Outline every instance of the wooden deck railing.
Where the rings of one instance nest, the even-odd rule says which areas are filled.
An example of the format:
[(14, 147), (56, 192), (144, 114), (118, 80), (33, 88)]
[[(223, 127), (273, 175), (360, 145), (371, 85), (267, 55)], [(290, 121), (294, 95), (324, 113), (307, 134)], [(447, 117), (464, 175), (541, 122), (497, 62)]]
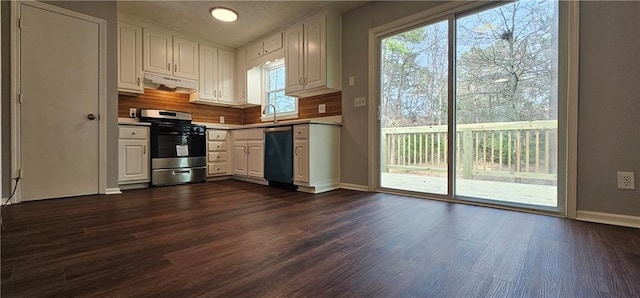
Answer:
[[(456, 165), (458, 172), (462, 173), (462, 177), (469, 179), (481, 176), (508, 178), (539, 179), (553, 181), (557, 179), (555, 162), (557, 131), (557, 120), (544, 121), (466, 124), (458, 125), (456, 132)], [(389, 169), (426, 170), (436, 172), (446, 172), (447, 166), (447, 137), (447, 126), (434, 126), (383, 128), (381, 137), (382, 151), (382, 170), (387, 173)]]

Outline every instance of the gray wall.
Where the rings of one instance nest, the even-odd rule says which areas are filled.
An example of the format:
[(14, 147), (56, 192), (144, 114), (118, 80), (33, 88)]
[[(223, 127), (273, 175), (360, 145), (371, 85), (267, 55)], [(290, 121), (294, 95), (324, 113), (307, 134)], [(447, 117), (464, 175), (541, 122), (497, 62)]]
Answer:
[(0, 27), (2, 31), (1, 34), (2, 38), (1, 42), (2, 52), (1, 60), (2, 68), (1, 66), (2, 75), (1, 106), (2, 120), (0, 132), (1, 136), (0, 140), (2, 148), (1, 164), (2, 176), (2, 191), (1, 198), (7, 198), (10, 192), (10, 165), (11, 161), (10, 156), (10, 133), (11, 129), (10, 125), (11, 119), (10, 106), (10, 78), (9, 74), (10, 70), (10, 1), (0, 1), (1, 9), (1, 23)]
[[(616, 172), (620, 170), (636, 172), (636, 180), (640, 180), (640, 31), (640, 2), (602, 2), (586, 1), (581, 4), (581, 22), (580, 93), (579, 98), (578, 209), (583, 210), (640, 216), (640, 190), (630, 191), (616, 190)], [(368, 96), (368, 30), (378, 26), (438, 5), (436, 2), (373, 2), (343, 15), (343, 99), (342, 110), (344, 119), (341, 143), (341, 179), (344, 184), (368, 185), (368, 156), (367, 152), (368, 136), (368, 108), (353, 108), (354, 97)], [(349, 76), (355, 76), (355, 86), (348, 86)]]
[[(583, 210), (640, 216), (640, 17), (640, 2), (636, 1), (621, 2), (616, 1), (608, 2), (585, 1), (581, 3), (579, 101), (578, 165), (578, 210)], [(617, 190), (617, 171), (635, 171), (636, 191)]]
[[(107, 147), (107, 188), (117, 188), (118, 158), (117, 139), (118, 135), (117, 120), (118, 97), (117, 92), (117, 1), (46, 1), (46, 3), (103, 19), (107, 21)], [(3, 156), (2, 163), (3, 177), (2, 197), (7, 197), (9, 193), (10, 175), (10, 106), (9, 89), (5, 87), (4, 81), (10, 78), (9, 66), (9, 59), (5, 65), (5, 55), (10, 53), (10, 42), (8, 34), (4, 34), (6, 29), (9, 34), (9, 1), (2, 1), (2, 56), (2, 77), (3, 81), (2, 100), (2, 150)]]

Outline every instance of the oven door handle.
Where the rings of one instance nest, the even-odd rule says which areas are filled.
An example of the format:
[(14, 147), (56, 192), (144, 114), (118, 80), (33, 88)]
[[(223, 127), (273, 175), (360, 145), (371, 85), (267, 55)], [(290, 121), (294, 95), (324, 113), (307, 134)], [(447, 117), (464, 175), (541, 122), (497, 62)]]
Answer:
[(186, 133), (180, 132), (151, 132), (151, 135), (183, 135)]

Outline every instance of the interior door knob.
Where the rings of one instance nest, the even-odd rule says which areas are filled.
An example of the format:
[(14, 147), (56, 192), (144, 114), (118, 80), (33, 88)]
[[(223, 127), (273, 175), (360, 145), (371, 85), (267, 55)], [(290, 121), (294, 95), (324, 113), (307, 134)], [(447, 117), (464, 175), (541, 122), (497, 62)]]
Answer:
[(87, 117), (88, 120), (95, 120), (96, 118), (94, 114), (88, 114)]

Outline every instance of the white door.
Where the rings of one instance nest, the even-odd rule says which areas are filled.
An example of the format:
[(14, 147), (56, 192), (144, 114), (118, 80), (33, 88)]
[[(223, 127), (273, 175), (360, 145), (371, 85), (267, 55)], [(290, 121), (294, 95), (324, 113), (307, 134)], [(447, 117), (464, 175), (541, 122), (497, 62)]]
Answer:
[(197, 80), (198, 72), (198, 43), (192, 41), (174, 37), (173, 40), (173, 50), (174, 76)]
[(236, 79), (236, 93), (237, 103), (246, 103), (247, 101), (246, 91), (247, 73), (246, 48), (242, 47), (243, 48), (238, 49), (236, 55), (237, 62), (236, 67), (237, 65), (236, 74), (237, 74)]
[(316, 88), (326, 86), (326, 33), (326, 14), (321, 14), (306, 21), (304, 25), (304, 69), (304, 88), (307, 90)]
[(119, 182), (125, 181), (148, 180), (149, 178), (149, 164), (148, 166), (149, 158), (147, 148), (147, 140), (131, 139), (119, 139), (119, 157), (120, 161), (119, 172)]
[(217, 67), (217, 50), (218, 49), (206, 46), (200, 46), (200, 70), (198, 98), (203, 99), (214, 101), (217, 99), (218, 86)]
[(294, 143), (294, 159), (293, 163), (294, 165), (294, 180), (297, 182), (309, 183), (309, 166), (308, 153), (309, 149), (307, 140), (295, 140)]
[(239, 142), (234, 142), (234, 146), (233, 157), (234, 161), (233, 165), (234, 171), (232, 172), (236, 175), (247, 176), (247, 141), (241, 141)]
[(248, 141), (247, 144), (248, 157), (247, 161), (248, 173), (248, 177), (263, 178), (264, 166), (264, 141)]
[(145, 28), (143, 31), (143, 70), (160, 74), (172, 75), (172, 61), (173, 57), (172, 36), (164, 33), (149, 30)]
[(124, 23), (118, 23), (118, 90), (140, 93), (143, 93), (141, 66), (142, 64), (142, 27), (131, 25)]
[(285, 93), (288, 94), (303, 90), (302, 80), (303, 72), (303, 25), (301, 23), (290, 27), (285, 30), (285, 52), (286, 78)]
[(234, 78), (235, 74), (234, 65), (234, 53), (226, 50), (218, 49), (218, 84), (219, 94), (218, 100), (224, 102), (230, 103), (234, 102)]
[[(22, 200), (31, 200), (93, 194), (99, 193), (99, 158), (98, 151), (99, 129), (99, 24), (26, 5), (21, 5), (21, 15), (23, 27), (20, 34), (20, 79), (23, 102), (21, 108)], [(89, 113), (95, 116), (95, 121), (90, 119)]]

